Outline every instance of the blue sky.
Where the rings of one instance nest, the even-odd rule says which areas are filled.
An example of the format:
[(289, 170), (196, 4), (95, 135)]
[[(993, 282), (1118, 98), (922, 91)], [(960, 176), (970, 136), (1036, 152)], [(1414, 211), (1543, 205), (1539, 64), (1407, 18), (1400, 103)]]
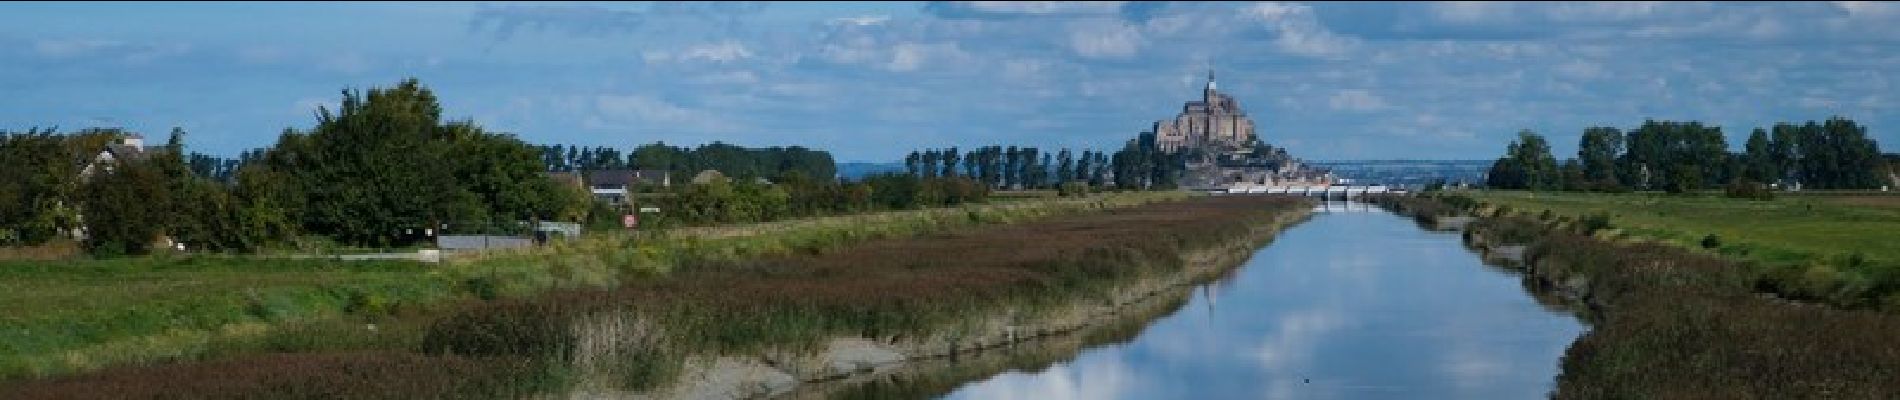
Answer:
[(193, 150), (227, 155), (271, 144), (285, 127), (309, 128), (315, 106), (336, 103), (340, 89), (387, 85), (417, 76), (441, 96), (447, 114), (538, 142), (626, 147), (656, 141), (692, 145), (716, 140), (747, 145), (802, 145), (830, 150), (842, 161), (891, 161), (914, 148), (1002, 144), (1108, 149), (1178, 110), (1182, 101), (1196, 97), (1206, 69), (1254, 115), (1264, 139), (1309, 159), (1410, 158), (1493, 158), (1520, 128), (1548, 134), (1560, 153), (1574, 154), (1576, 136), (1588, 125), (1634, 126), (1645, 118), (1703, 120), (1723, 127), (1736, 146), (1752, 127), (1840, 115), (1861, 121), (1889, 153), (1900, 149), (1900, 2), (1742, 3), (1660, 2), (1582, 3), (1168, 3), (1126, 2), (756, 3), (634, 3), (4, 3), (0, 11), (0, 128), (118, 126), (156, 134), (183, 126)]

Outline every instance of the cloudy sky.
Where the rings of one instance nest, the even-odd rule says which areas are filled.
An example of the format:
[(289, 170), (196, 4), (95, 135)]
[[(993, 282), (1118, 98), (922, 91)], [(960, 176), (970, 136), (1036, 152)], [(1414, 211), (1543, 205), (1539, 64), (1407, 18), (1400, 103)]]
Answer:
[(803, 145), (831, 150), (842, 161), (889, 161), (914, 148), (999, 144), (1108, 148), (1178, 111), (1182, 101), (1196, 97), (1207, 70), (1253, 114), (1265, 139), (1308, 159), (1492, 158), (1520, 128), (1550, 134), (1559, 152), (1574, 152), (1576, 137), (1586, 125), (1634, 126), (1645, 118), (1704, 120), (1723, 127), (1735, 144), (1754, 126), (1843, 115), (1867, 124), (1885, 151), (1900, 151), (1900, 2), (1758, 3), (1645, 2), (1599, 3), (1351, 3), (945, 2), (940, 3), (257, 3), (0, 3), (0, 129), (57, 126), (65, 130), (108, 124), (156, 134), (183, 126), (194, 150), (226, 155), (271, 144), (284, 128), (312, 126), (315, 106), (336, 103), (340, 89), (382, 86), (415, 76), (441, 96), (447, 113), (536, 142), (630, 147), (640, 143), (700, 144), (716, 140), (747, 145)]

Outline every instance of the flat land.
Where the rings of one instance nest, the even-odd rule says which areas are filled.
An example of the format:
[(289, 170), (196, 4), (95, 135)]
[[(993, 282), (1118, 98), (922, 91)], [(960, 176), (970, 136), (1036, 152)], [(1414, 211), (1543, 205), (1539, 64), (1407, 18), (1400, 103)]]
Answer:
[(1770, 201), (1741, 200), (1708, 194), (1703, 195), (1560, 193), (1508, 191), (1473, 191), (1465, 194), (1487, 203), (1503, 205), (1535, 215), (1549, 209), (1553, 214), (1575, 218), (1598, 214), (1609, 215), (1612, 226), (1636, 238), (1661, 240), (1689, 247), (1698, 247), (1707, 234), (1719, 237), (1720, 253), (1769, 264), (1793, 264), (1842, 259), (1858, 254), (1871, 263), (1900, 264), (1900, 196), (1862, 193), (1842, 195), (1813, 194), (1784, 195)]
[[(688, 257), (660, 277), (630, 276), (611, 285), (561, 288), (536, 295), (469, 304), (446, 311), (401, 317), (424, 326), (405, 338), (315, 348), (271, 346), (227, 357), (198, 357), (25, 382), (0, 398), (116, 398), (187, 392), (210, 398), (331, 397), (396, 398), (483, 397), (466, 393), (507, 393), (559, 391), (561, 377), (548, 387), (535, 367), (508, 367), (523, 358), (566, 367), (570, 359), (606, 360), (608, 381), (638, 387), (667, 381), (685, 354), (755, 351), (768, 345), (807, 348), (835, 335), (886, 338), (917, 336), (961, 321), (977, 310), (1033, 310), (1081, 298), (1097, 298), (1134, 279), (1183, 269), (1181, 254), (1245, 237), (1311, 205), (1300, 199), (1252, 197), (1205, 197), (1149, 205), (1095, 206), (1018, 223), (977, 225), (975, 221), (1014, 215), (953, 210), (926, 224), (945, 228), (863, 239), (835, 247), (780, 246), (795, 250), (738, 257)], [(596, 342), (575, 335), (570, 327), (616, 327), (599, 323), (604, 315), (635, 315), (659, 328), (643, 334), (602, 334), (614, 341)], [(569, 254), (524, 254), (538, 270), (576, 269)], [(580, 248), (571, 252), (638, 258), (641, 251), (613, 252), (603, 248)], [(449, 375), (414, 366), (434, 364), (455, 367), (466, 363), (468, 372)], [(687, 239), (670, 245), (694, 249), (691, 254), (705, 253), (705, 242)], [(338, 332), (305, 333), (302, 340), (334, 341)], [(373, 375), (292, 372), (346, 370), (381, 371)], [(482, 263), (515, 263), (517, 256), (485, 258)], [(724, 238), (732, 243), (758, 243), (754, 238)], [(353, 388), (373, 388), (375, 393), (338, 392)], [(508, 280), (530, 279), (542, 275), (504, 276)]]
[(200, 358), (215, 354), (359, 347), (415, 340), (422, 327), (405, 325), (397, 314), (427, 312), (473, 298), (526, 297), (553, 288), (608, 287), (664, 274), (681, 265), (799, 252), (812, 253), (873, 239), (928, 234), (962, 226), (1006, 223), (1184, 198), (1182, 193), (1127, 193), (1080, 198), (1019, 200), (994, 204), (824, 217), (751, 225), (685, 229), (658, 236), (598, 235), (573, 243), (521, 251), (499, 252), (437, 264), (396, 261), (287, 260), (230, 256), (146, 257), (104, 260), (0, 261), (0, 334), (0, 382), (21, 378), (56, 376), (113, 366)]

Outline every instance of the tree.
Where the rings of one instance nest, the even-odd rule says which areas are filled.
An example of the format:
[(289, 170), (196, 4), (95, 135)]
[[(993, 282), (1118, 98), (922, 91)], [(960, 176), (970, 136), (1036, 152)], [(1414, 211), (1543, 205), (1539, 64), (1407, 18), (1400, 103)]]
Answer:
[(1074, 158), (1069, 149), (1065, 148), (1058, 153), (1057, 160), (1057, 184), (1070, 182), (1076, 180), (1076, 163)]
[(152, 200), (172, 197), (162, 173), (149, 162), (123, 162), (94, 172), (83, 186), (79, 196), (81, 209), (84, 214), (86, 239), (84, 244), (89, 253), (104, 256), (148, 254), (151, 245), (161, 236), (171, 217), (167, 202)]
[(33, 128), (21, 133), (0, 132), (0, 159), (6, 164), (0, 167), (0, 246), (41, 244), (57, 236), (61, 230), (75, 227), (77, 214), (66, 201), (77, 188), (75, 179), (85, 158), (97, 153), (98, 149), (80, 144), (81, 140), (58, 135), (51, 129), (43, 130)]
[[(421, 230), (448, 223), (451, 230), (512, 226), (512, 219), (541, 216), (562, 207), (550, 204), (542, 192), (551, 190), (535, 149), (507, 135), (489, 133), (470, 122), (442, 123), (440, 106), (433, 92), (411, 78), (391, 88), (371, 88), (367, 93), (345, 90), (338, 109), (320, 108), (316, 126), (306, 132), (288, 131), (260, 161), (273, 172), (269, 177), (281, 176), (297, 202), (293, 214), (304, 231), (328, 235), (347, 243), (375, 245), (399, 244), (419, 237)], [(591, 159), (570, 147), (570, 163), (586, 168), (602, 167), (598, 149), (589, 149)]]
[(1561, 190), (1570, 191), (1581, 191), (1585, 189), (1591, 181), (1588, 177), (1581, 163), (1576, 159), (1569, 159), (1564, 161), (1559, 170), (1559, 178)]
[(921, 157), (921, 165), (920, 169), (923, 173), (923, 177), (936, 177), (941, 170), (939, 164), (942, 158), (942, 154), (936, 150), (926, 150)]
[(1550, 190), (1559, 188), (1561, 184), (1557, 164), (1550, 152), (1548, 144), (1542, 136), (1528, 130), (1519, 131), (1519, 138), (1508, 145), (1506, 156), (1495, 162), (1488, 177), (1487, 185), (1498, 188), (1513, 189)]
[(944, 150), (942, 154), (943, 166), (940, 176), (947, 177), (953, 177), (957, 176), (956, 170), (960, 159), (960, 154), (957, 148), (954, 146)]
[(1615, 128), (1607, 127), (1592, 127), (1585, 130), (1580, 141), (1578, 156), (1584, 174), (1584, 178), (1591, 182), (1602, 183), (1616, 183), (1617, 177), (1616, 171), (1617, 158), (1623, 151), (1623, 134)]
[(1009, 146), (1003, 154), (1002, 187), (1009, 188), (1021, 182), (1021, 160), (1019, 150), (1016, 146)]
[(1799, 169), (1798, 161), (1799, 157), (1798, 150), (1797, 126), (1786, 123), (1778, 123), (1771, 127), (1771, 137), (1768, 144), (1768, 160), (1776, 174), (1771, 180), (1780, 181), (1790, 179)]
[(1753, 182), (1772, 182), (1782, 176), (1779, 164), (1773, 152), (1773, 147), (1766, 131), (1760, 128), (1755, 128), (1751, 133), (1745, 144), (1745, 151), (1742, 160), (1744, 170), (1743, 177), (1747, 180)]
[(1053, 164), (1053, 154), (1049, 153), (1042, 153), (1041, 161), (1034, 170), (1035, 175), (1032, 181), (1037, 187), (1045, 187), (1050, 186), (1049, 177), (1049, 169)]

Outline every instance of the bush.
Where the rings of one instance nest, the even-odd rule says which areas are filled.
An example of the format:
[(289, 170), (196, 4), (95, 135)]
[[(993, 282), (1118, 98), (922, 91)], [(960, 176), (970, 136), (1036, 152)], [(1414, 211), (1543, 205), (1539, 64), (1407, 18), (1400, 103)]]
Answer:
[(1592, 235), (1599, 231), (1611, 228), (1610, 214), (1600, 212), (1584, 216), (1580, 221), (1580, 226), (1584, 234), (1588, 235)]
[(1058, 196), (1063, 197), (1083, 196), (1089, 194), (1089, 187), (1086, 183), (1077, 181), (1079, 182), (1067, 182), (1058, 186)]
[(1738, 181), (1727, 186), (1725, 190), (1725, 196), (1729, 198), (1769, 201), (1774, 199), (1774, 192), (1765, 185), (1759, 183), (1747, 181)]
[(1718, 235), (1710, 234), (1703, 238), (1700, 242), (1701, 247), (1708, 249), (1715, 249), (1721, 247), (1721, 241)]

